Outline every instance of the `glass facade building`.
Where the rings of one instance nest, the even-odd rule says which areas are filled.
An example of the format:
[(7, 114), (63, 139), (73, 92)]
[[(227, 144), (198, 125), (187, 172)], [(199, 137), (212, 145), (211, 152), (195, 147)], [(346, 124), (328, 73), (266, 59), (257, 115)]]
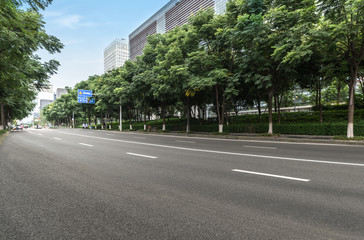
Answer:
[(197, 13), (199, 10), (209, 8), (214, 8), (216, 14), (221, 14), (224, 12), (226, 4), (228, 0), (171, 0), (162, 8), (152, 16), (133, 32), (129, 36), (129, 55), (130, 59), (134, 60), (138, 56), (142, 55), (145, 46), (147, 42), (147, 37), (155, 33), (159, 33), (163, 34), (171, 30), (177, 26), (180, 26), (187, 23), (189, 17), (193, 14)]

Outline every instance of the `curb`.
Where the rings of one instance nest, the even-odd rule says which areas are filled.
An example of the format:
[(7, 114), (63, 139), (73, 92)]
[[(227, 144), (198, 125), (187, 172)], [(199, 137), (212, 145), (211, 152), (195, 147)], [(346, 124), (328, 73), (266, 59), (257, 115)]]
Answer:
[(5, 132), (7, 133), (1, 135), (0, 138), (0, 146), (2, 143), (5, 139), (10, 133), (10, 131)]
[(175, 136), (192, 137), (190, 138), (197, 137), (205, 138), (224, 139), (249, 140), (267, 141), (288, 142), (316, 143), (338, 144), (349, 145), (364, 145), (364, 141), (354, 140), (334, 140), (332, 136), (324, 136), (298, 135), (268, 136), (250, 135), (246, 134), (242, 135), (214, 135), (207, 133), (188, 133), (190, 134), (175, 132), (167, 132), (163, 133), (159, 132), (154, 132), (132, 131), (123, 131), (121, 133), (137, 134), (141, 134), (166, 135)]

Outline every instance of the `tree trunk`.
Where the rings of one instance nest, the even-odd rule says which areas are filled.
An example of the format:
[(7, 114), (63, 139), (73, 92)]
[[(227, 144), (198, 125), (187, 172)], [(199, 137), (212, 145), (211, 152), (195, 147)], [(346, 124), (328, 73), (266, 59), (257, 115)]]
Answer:
[[(224, 98), (223, 96), (222, 104), (220, 104), (219, 97), (219, 90), (217, 85), (215, 86), (216, 96), (216, 106), (218, 118), (219, 126), (219, 133), (221, 133), (223, 132), (224, 116), (224, 110), (225, 112), (224, 103)], [(221, 106), (221, 110), (220, 108)]]
[(1, 119), (1, 124), (2, 128), (0, 126), (0, 130), (2, 129), (6, 129), (5, 128), (6, 123), (5, 125), (5, 119), (4, 106), (3, 102), (0, 102), (0, 106), (1, 110), (0, 109), (1, 113), (0, 111), (1, 118), (0, 121)]
[(355, 89), (356, 77), (356, 73), (352, 78), (349, 84), (349, 95), (348, 114), (348, 121), (347, 134), (347, 138), (354, 138), (354, 103)]
[(127, 108), (129, 109), (129, 122), (130, 130), (132, 130), (132, 111), (131, 107)]
[(259, 117), (260, 120), (261, 118), (261, 105), (259, 97), (257, 100), (257, 105)]
[(273, 125), (272, 108), (273, 94), (274, 92), (272, 88), (268, 89), (268, 105), (269, 121), (269, 127), (268, 134), (273, 134)]
[(146, 124), (146, 122), (147, 108), (145, 103), (144, 108), (144, 131), (148, 130), (147, 129)]
[(341, 101), (341, 84), (342, 83), (338, 82), (337, 89), (337, 104), (339, 105)]
[(278, 111), (278, 124), (282, 123), (281, 122), (281, 104), (283, 96), (283, 93), (280, 98), (279, 95), (277, 99), (278, 99), (278, 105), (277, 103), (278, 107), (277, 105)]
[(162, 131), (165, 131), (166, 127), (165, 120), (165, 105), (163, 102), (162, 110), (162, 114), (163, 122)]
[(186, 129), (186, 133), (190, 133), (190, 108), (189, 97), (187, 97), (187, 122)]
[(319, 86), (318, 93), (319, 109), (320, 122), (322, 125), (323, 121), (322, 106), (322, 93), (321, 95), (322, 91), (321, 86)]
[(275, 94), (274, 99), (274, 112), (277, 113), (277, 97)]

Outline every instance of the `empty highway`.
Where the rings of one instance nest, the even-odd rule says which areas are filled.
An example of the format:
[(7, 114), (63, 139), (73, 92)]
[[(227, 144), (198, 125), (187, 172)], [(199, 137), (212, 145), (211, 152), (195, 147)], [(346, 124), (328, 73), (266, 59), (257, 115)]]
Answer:
[(0, 147), (0, 239), (352, 239), (364, 239), (364, 146), (351, 145), (308, 143), (295, 143), (190, 137), (76, 129), (30, 129), (11, 133)]

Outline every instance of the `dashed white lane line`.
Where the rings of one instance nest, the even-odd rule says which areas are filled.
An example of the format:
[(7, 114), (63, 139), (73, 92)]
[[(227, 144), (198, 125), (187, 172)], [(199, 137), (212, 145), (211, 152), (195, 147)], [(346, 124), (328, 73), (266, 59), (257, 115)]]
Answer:
[(31, 134), (35, 134), (40, 136), (44, 135), (43, 134), (31, 132), (32, 131), (26, 131)]
[(84, 146), (93, 147), (93, 145), (83, 143), (79, 143), (79, 144)]
[(251, 148), (264, 149), (268, 149), (275, 150), (278, 148), (274, 147), (268, 147), (254, 146), (249, 146), (245, 145), (243, 147), (247, 148)]
[(164, 145), (149, 143), (138, 142), (116, 139), (112, 139), (103, 137), (99, 137), (77, 134), (71, 133), (59, 132), (59, 133), (67, 135), (79, 136), (82, 137), (98, 139), (102, 140), (111, 141), (122, 143), (126, 143), (138, 145), (150, 146), (164, 148), (183, 150), (188, 151), (201, 152), (218, 154), (239, 156), (252, 157), (259, 158), (274, 159), (289, 161), (309, 162), (312, 163), (331, 164), (336, 165), (357, 166), (364, 167), (364, 164), (360, 163), (344, 162), (326, 161), (322, 160), (307, 159), (295, 158), (275, 156), (263, 155), (249, 154), (233, 152), (217, 151), (213, 150), (201, 149), (182, 147), (173, 146), (169, 145)]
[(189, 141), (175, 140), (177, 141), (175, 142), (188, 143), (194, 143), (196, 142), (190, 141)]
[(232, 169), (233, 172), (237, 172), (251, 174), (265, 176), (277, 178), (279, 178), (291, 180), (306, 182), (308, 182), (311, 180), (309, 179), (298, 178), (286, 176), (281, 175), (277, 175), (264, 173), (249, 171), (237, 169)]
[(148, 158), (155, 159), (158, 157), (152, 156), (151, 156), (139, 154), (127, 152), (126, 154), (136, 156)]
[(55, 140), (63, 140), (60, 138), (54, 137)]

